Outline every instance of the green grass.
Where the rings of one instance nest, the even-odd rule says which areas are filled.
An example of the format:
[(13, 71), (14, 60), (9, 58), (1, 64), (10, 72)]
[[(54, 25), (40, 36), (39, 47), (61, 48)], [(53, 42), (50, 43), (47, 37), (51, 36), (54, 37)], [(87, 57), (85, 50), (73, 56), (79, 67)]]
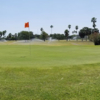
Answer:
[[(56, 41), (58, 42), (53, 42), (48, 44), (48, 42), (44, 43), (35, 43), (33, 46), (31, 43), (31, 46), (27, 45), (12, 44), (12, 42), (5, 43), (0, 45), (0, 100), (100, 100), (100, 66), (100, 46), (94, 46), (93, 43), (89, 42), (76, 42)], [(31, 48), (31, 53), (30, 50), (30, 46)]]

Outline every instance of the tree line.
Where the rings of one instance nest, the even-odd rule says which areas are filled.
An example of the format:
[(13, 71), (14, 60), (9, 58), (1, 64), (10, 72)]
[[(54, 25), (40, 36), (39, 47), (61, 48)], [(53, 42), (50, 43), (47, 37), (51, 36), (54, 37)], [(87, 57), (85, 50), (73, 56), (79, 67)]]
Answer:
[(35, 38), (43, 39), (45, 41), (47, 39), (49, 38), (47, 37), (52, 37), (52, 39), (56, 39), (61, 40), (66, 39), (66, 40), (70, 39), (74, 36), (76, 35), (78, 37), (79, 35), (81, 39), (82, 37), (82, 42), (84, 37), (90, 37), (88, 36), (92, 37), (90, 35), (94, 33), (99, 33), (99, 29), (97, 27), (96, 29), (96, 24), (97, 20), (94, 16), (91, 20), (91, 22), (94, 24), (92, 25), (93, 27), (94, 28), (84, 27), (83, 28), (79, 30), (79, 33), (78, 30), (79, 29), (78, 25), (75, 26), (75, 30), (72, 31), (72, 34), (74, 35), (70, 35), (70, 33), (71, 25), (68, 25), (68, 29), (66, 29), (64, 30), (64, 34), (62, 33), (63, 34), (59, 33), (52, 33), (53, 25), (50, 25), (51, 30), (51, 34), (49, 36), (47, 32), (45, 32), (43, 28), (40, 28), (41, 34), (40, 35), (38, 34), (33, 34), (33, 33), (31, 30), (30, 32), (26, 31), (22, 31), (18, 33), (13, 34), (11, 33), (10, 32), (6, 38), (5, 35), (7, 31), (6, 30), (2, 31), (0, 31), (0, 39), (3, 38), (5, 38), (7, 40), (23, 40), (23, 39), (27, 40)]

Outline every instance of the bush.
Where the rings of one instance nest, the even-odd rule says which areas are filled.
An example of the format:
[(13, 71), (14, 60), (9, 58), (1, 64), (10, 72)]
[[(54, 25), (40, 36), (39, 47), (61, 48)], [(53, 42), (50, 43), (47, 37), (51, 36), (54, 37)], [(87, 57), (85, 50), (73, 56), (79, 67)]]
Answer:
[(96, 45), (100, 45), (100, 34), (96, 36), (94, 40), (94, 44)]
[(89, 40), (93, 42), (94, 42), (95, 45), (100, 45), (100, 34), (95, 32), (96, 33), (92, 33), (89, 37)]
[(100, 34), (97, 33), (91, 33), (93, 34), (89, 35), (89, 40), (93, 42), (94, 42), (95, 38)]

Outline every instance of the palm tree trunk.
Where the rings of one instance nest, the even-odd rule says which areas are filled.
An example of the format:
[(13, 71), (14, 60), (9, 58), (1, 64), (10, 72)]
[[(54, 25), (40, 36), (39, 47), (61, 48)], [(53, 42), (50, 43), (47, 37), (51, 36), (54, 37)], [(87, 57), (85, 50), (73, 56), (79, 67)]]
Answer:
[[(77, 42), (78, 40), (78, 34), (77, 35)], [(76, 32), (78, 33), (78, 31)]]
[(52, 33), (52, 27), (51, 29), (51, 35)]
[[(70, 34), (70, 28), (69, 30), (69, 36)], [(69, 40), (70, 42), (70, 39)]]

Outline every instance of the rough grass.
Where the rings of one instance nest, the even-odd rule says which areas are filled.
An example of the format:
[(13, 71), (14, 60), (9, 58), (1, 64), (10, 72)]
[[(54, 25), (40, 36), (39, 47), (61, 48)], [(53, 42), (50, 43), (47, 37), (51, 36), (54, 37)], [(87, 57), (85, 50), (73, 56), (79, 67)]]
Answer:
[[(47, 44), (48, 42), (38, 45), (30, 45), (32, 46), (26, 45), (12, 45), (11, 42), (4, 45), (0, 45), (0, 100), (100, 100), (100, 85), (99, 87), (100, 81), (100, 48), (99, 46), (95, 46), (91, 43), (87, 42), (87, 45), (86, 42), (82, 43), (80, 42), (77, 43), (81, 45), (70, 45), (71, 42), (61, 41), (57, 43), (56, 41), (55, 46), (53, 43), (50, 45)], [(30, 48), (31, 46), (31, 50), (30, 52)]]

